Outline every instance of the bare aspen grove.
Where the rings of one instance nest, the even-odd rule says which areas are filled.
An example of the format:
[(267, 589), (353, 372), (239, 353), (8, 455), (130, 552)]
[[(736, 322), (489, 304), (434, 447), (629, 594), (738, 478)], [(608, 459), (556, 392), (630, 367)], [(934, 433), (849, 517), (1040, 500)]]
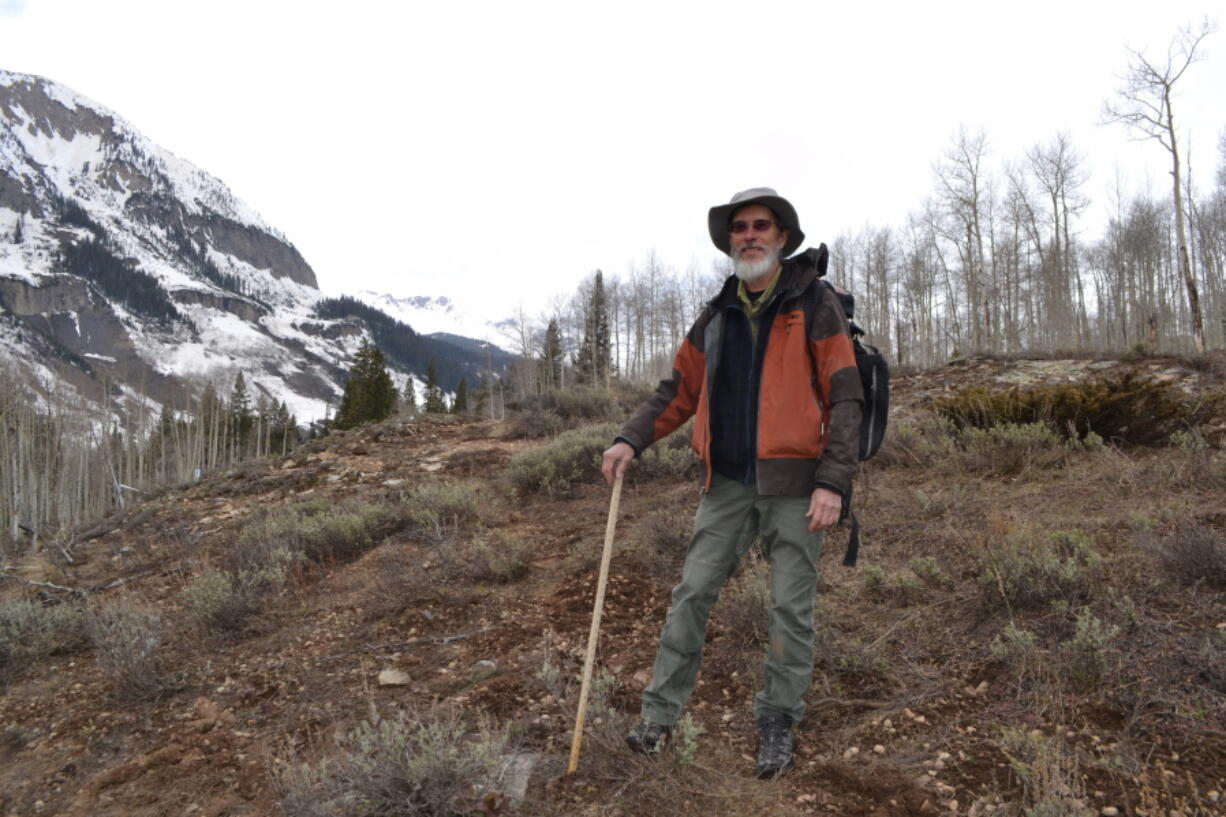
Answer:
[(27, 542), (35, 546), (74, 525), (141, 500), (160, 487), (188, 482), (205, 472), (250, 458), (286, 453), (298, 443), (298, 425), (283, 403), (274, 404), (262, 397), (252, 405), (241, 372), (234, 381), (228, 400), (221, 397), (212, 385), (201, 385), (192, 404), (179, 409), (166, 405), (158, 415), (149, 411), (147, 401), (137, 401), (138, 409), (122, 418), (108, 407), (81, 407), (80, 401), (54, 392), (32, 399), (14, 371), (0, 368), (0, 535), (0, 555)]

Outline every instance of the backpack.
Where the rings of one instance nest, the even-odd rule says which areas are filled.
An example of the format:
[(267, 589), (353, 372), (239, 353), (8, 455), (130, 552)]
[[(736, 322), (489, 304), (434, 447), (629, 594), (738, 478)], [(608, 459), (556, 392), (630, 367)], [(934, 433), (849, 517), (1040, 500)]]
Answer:
[[(817, 249), (810, 248), (803, 253), (816, 269), (818, 280), (838, 296), (850, 325), (854, 354), (864, 393), (859, 446), (859, 461), (867, 460), (875, 454), (883, 441), (887, 425), (889, 402), (889, 367), (884, 357), (876, 347), (862, 342), (866, 332), (854, 322), (855, 296), (824, 278), (828, 266), (829, 250), (823, 242)], [(850, 516), (852, 527), (847, 550), (843, 563), (846, 567), (855, 566), (860, 544), (859, 524), (851, 505), (851, 491), (844, 499), (841, 521)]]

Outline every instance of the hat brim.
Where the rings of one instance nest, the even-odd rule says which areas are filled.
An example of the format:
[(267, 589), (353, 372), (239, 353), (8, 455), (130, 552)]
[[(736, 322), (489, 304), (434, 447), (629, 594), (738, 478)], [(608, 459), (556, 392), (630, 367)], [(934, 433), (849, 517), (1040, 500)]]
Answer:
[(708, 223), (710, 237), (717, 248), (727, 255), (731, 255), (729, 223), (733, 214), (739, 209), (754, 204), (761, 204), (769, 208), (776, 215), (781, 227), (788, 231), (788, 238), (781, 252), (781, 257), (787, 258), (801, 246), (804, 240), (804, 232), (800, 229), (798, 216), (793, 206), (784, 198), (774, 195), (765, 195), (713, 207), (709, 210)]

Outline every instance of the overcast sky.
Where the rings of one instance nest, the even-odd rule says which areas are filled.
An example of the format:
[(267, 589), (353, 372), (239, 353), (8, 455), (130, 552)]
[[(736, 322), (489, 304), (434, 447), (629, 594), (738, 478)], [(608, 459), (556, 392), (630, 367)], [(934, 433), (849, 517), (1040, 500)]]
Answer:
[[(1083, 192), (1102, 207), (1118, 172), (1128, 187), (1169, 195), (1168, 159), (1156, 142), (1131, 142), (1122, 126), (1098, 126), (1101, 104), (1118, 85), (1130, 46), (1158, 55), (1181, 26), (1216, 14), (1214, 1), (934, 3), (609, 2), (334, 2), (239, 0), (0, 0), (0, 67), (56, 80), (112, 109), (160, 145), (220, 178), (299, 247), (329, 294), (371, 289), (398, 295), (447, 295), (495, 318), (521, 304), (532, 315), (596, 268), (619, 275), (653, 249), (670, 266), (708, 265), (719, 256), (706, 236), (706, 210), (739, 189), (768, 184), (795, 203), (811, 243), (866, 225), (900, 225), (932, 190), (933, 165), (960, 125), (986, 129), (995, 158), (1018, 159), (1029, 146), (1067, 130), (1093, 173)], [(1210, 185), (1226, 120), (1226, 31), (1204, 42), (1205, 59), (1181, 80), (1176, 110), (1198, 185)], [(1088, 237), (1098, 234), (1101, 208), (1081, 225)]]

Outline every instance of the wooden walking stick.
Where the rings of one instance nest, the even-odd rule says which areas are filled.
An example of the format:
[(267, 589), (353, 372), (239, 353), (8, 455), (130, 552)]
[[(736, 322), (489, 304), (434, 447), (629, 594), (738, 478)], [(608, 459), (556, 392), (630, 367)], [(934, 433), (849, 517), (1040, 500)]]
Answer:
[(582, 679), (570, 758), (567, 774), (573, 774), (577, 769), (581, 746), (584, 723), (600, 627), (603, 605), (611, 559), (614, 534), (623, 479), (623, 475), (619, 472), (614, 482), (609, 510), (604, 544), (586, 656)]

